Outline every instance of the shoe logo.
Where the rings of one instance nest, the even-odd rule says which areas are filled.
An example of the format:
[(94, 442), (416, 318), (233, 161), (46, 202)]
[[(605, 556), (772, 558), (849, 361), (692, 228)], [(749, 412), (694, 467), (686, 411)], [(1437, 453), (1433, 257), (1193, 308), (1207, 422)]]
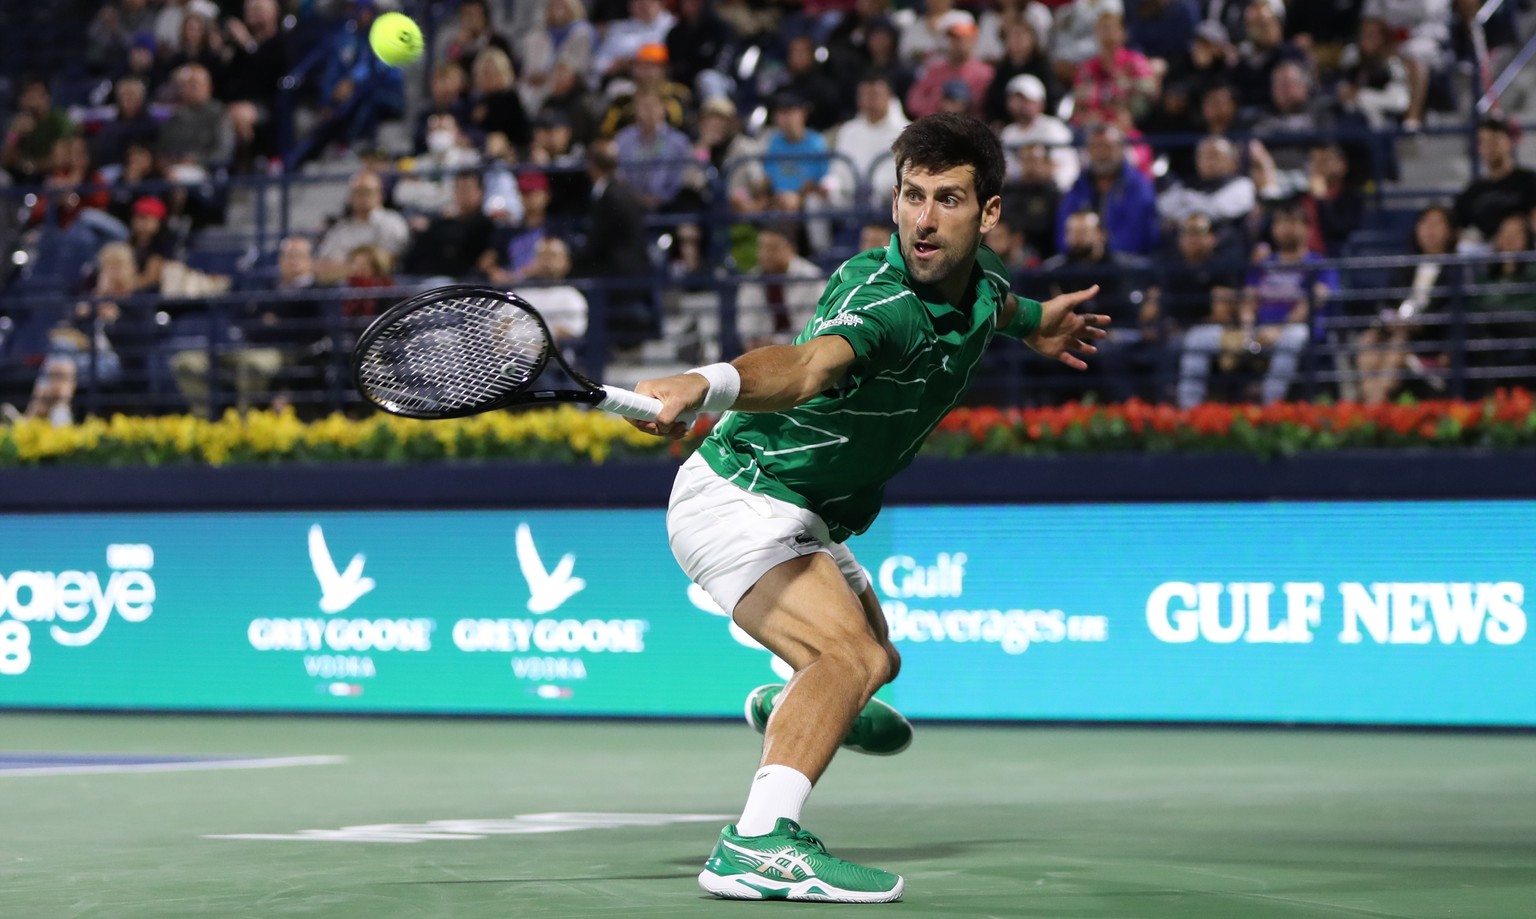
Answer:
[(799, 881), (816, 876), (814, 869), (802, 855), (798, 854), (792, 845), (770, 850), (756, 850), (736, 845), (726, 840), (720, 840), (724, 846), (744, 857), (753, 871), (757, 873), (790, 881)]
[(321, 589), (320, 607), (325, 613), (332, 614), (344, 611), (354, 604), (358, 599), (376, 586), (374, 579), (362, 576), (366, 556), (361, 553), (354, 555), (344, 571), (339, 571), (327, 546), (321, 525), (315, 524), (309, 529), (308, 546), (312, 567)]
[(552, 570), (546, 570), (527, 524), (519, 524), (515, 536), (516, 553), (520, 569), (530, 591), (527, 609), (534, 614), (548, 613), (558, 608), (568, 599), (587, 585), (583, 578), (571, 576), (576, 558), (572, 553), (565, 553)]

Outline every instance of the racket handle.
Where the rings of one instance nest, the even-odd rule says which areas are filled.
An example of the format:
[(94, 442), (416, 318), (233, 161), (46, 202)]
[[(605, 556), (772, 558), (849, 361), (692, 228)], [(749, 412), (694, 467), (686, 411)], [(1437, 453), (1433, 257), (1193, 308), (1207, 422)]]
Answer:
[(660, 400), (611, 385), (602, 385), (602, 389), (607, 396), (595, 405), (598, 409), (640, 421), (655, 421), (664, 406)]

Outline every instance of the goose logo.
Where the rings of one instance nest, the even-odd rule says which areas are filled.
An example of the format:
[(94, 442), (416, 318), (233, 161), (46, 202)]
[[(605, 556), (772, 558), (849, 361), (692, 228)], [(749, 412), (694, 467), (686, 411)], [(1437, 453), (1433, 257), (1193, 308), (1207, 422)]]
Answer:
[(345, 570), (338, 570), (326, 542), (322, 527), (318, 523), (311, 526), (308, 536), (309, 555), (313, 571), (321, 589), (319, 608), (327, 614), (335, 614), (347, 610), (363, 595), (372, 590), (376, 585), (374, 579), (362, 576), (366, 557), (360, 553), (353, 556)]
[(587, 585), (584, 579), (572, 576), (576, 559), (574, 553), (565, 553), (551, 571), (546, 569), (539, 554), (530, 528), (525, 522), (518, 525), (515, 535), (515, 551), (520, 570), (529, 588), (528, 611), (537, 615), (554, 611)]

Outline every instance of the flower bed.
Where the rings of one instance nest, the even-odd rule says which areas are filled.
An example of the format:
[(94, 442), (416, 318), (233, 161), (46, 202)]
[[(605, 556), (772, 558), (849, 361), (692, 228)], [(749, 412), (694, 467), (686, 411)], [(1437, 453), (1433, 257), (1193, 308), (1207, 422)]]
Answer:
[[(290, 413), (228, 414), (213, 422), (184, 417), (114, 417), (57, 429), (37, 420), (0, 429), (0, 466), (212, 464), (363, 461), (411, 463), (461, 459), (601, 462), (613, 458), (678, 456), (708, 429), (702, 422), (691, 440), (679, 445), (650, 438), (619, 418), (563, 406), (555, 409), (493, 414), (449, 421), (419, 422), (380, 415), (357, 421), (337, 415), (306, 424)], [(1115, 405), (1080, 404), (1030, 409), (969, 408), (953, 411), (930, 438), (924, 451), (936, 456), (1239, 452), (1269, 458), (1311, 451), (1383, 448), (1506, 448), (1536, 445), (1536, 399), (1519, 389), (1476, 402), (1434, 401), (1369, 407), (1348, 403), (1290, 403), (1267, 406), (1207, 404), (1187, 411), (1135, 402)]]

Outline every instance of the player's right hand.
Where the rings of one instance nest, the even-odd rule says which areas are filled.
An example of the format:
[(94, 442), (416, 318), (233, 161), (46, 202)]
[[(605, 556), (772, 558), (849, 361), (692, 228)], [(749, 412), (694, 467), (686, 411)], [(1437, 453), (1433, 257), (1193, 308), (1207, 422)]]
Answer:
[(658, 399), (664, 404), (657, 421), (651, 422), (628, 419), (632, 425), (649, 434), (676, 440), (685, 436), (689, 429), (689, 425), (676, 419), (696, 410), (709, 390), (709, 382), (699, 374), (686, 373), (652, 380), (642, 381), (634, 387), (637, 393)]

